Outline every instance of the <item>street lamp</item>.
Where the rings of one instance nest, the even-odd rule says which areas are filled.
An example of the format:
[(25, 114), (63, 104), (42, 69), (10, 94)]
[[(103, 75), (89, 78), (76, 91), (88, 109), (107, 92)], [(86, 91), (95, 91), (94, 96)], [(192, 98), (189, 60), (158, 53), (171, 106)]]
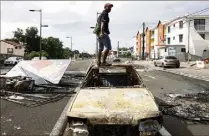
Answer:
[(39, 59), (41, 60), (42, 55), (41, 51), (42, 53), (41, 37), (42, 39), (42, 27), (48, 27), (48, 25), (42, 25), (42, 9), (38, 10), (30, 10), (28, 11), (35, 12), (40, 12), (40, 44), (39, 42), (40, 48), (40, 54)]
[[(72, 46), (72, 36), (68, 37), (68, 36), (65, 38), (70, 38), (71, 40), (71, 50), (73, 53)], [(72, 61), (72, 57), (71, 55), (71, 59)]]
[[(97, 35), (96, 38), (96, 58), (98, 55), (98, 46)], [(96, 17), (96, 21), (98, 18), (98, 16), (102, 13), (97, 12)], [(94, 29), (96, 27), (91, 27), (89, 28)]]

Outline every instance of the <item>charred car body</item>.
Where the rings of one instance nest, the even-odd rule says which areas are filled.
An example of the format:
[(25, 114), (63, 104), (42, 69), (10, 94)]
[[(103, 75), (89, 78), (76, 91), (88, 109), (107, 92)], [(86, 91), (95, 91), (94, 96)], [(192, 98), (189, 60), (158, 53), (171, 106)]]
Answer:
[(132, 65), (116, 65), (105, 67), (97, 67), (93, 65), (89, 68), (86, 77), (79, 89), (70, 106), (67, 113), (68, 119), (68, 135), (73, 136), (128, 136), (151, 135), (157, 135), (162, 126), (162, 116), (157, 105), (153, 96), (150, 92), (144, 85), (142, 79)]

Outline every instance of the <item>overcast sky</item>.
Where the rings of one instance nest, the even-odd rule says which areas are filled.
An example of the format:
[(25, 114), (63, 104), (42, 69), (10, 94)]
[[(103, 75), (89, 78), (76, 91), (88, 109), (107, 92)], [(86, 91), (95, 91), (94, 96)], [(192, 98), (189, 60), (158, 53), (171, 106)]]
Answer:
[[(73, 49), (77, 49), (81, 51), (87, 51), (93, 53), (95, 50), (95, 34), (94, 36), (90, 27), (95, 25), (96, 21), (96, 12), (101, 12), (105, 3), (108, 1), (1, 1), (1, 39), (7, 38), (11, 38), (13, 35), (12, 31), (16, 30), (17, 27), (24, 29), (31, 26), (39, 26), (39, 12), (29, 12), (29, 9), (43, 9), (43, 23), (50, 26), (42, 29), (42, 33), (43, 37), (51, 36), (60, 38), (60, 39), (66, 47), (70, 47), (70, 39), (66, 39), (66, 36), (73, 36)], [(194, 2), (190, 1), (167, 1), (169, 2), (161, 1), (111, 1), (110, 3), (114, 4), (112, 11), (109, 16), (110, 16), (110, 35), (112, 43), (113, 49), (116, 49), (117, 45), (117, 41), (120, 41), (120, 46), (127, 46), (129, 47), (134, 45), (134, 41), (133, 36), (136, 36), (137, 31), (141, 30), (143, 20), (146, 24), (146, 26), (156, 26), (159, 19), (163, 21), (172, 19), (186, 14), (186, 13), (190, 13), (209, 7), (209, 1), (198, 1)], [(203, 14), (209, 14), (209, 12), (207, 12)]]

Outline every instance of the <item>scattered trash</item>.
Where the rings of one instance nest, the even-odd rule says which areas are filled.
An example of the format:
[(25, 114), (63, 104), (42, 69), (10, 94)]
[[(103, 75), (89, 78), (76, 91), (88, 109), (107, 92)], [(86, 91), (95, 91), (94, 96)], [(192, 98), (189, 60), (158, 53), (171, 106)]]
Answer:
[(169, 115), (179, 117), (187, 120), (196, 121), (203, 123), (209, 124), (209, 92), (202, 92), (200, 93), (181, 94), (166, 94), (164, 98), (164, 102), (165, 101), (167, 105), (175, 105), (173, 106), (161, 106), (162, 110), (163, 113)]
[(14, 126), (14, 128), (18, 130), (22, 128), (19, 126)]
[(23, 100), (24, 98), (24, 97), (13, 95), (8, 97), (10, 98), (8, 99), (19, 100)]
[(12, 121), (12, 119), (8, 119), (5, 121), (10, 122)]

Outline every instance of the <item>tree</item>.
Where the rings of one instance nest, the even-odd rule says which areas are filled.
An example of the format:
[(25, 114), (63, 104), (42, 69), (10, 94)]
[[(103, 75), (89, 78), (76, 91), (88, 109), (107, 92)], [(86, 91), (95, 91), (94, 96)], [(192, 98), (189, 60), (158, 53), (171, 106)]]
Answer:
[(49, 37), (47, 38), (42, 39), (42, 44), (43, 50), (47, 52), (49, 56), (50, 59), (63, 59), (65, 58), (63, 54), (64, 52), (63, 47), (63, 43), (58, 39), (60, 38)]
[(73, 53), (75, 54), (79, 54), (79, 51), (78, 50), (74, 50)]
[(29, 52), (29, 53), (33, 51), (37, 51), (36, 52), (40, 51), (40, 45), (39, 47), (40, 43), (40, 37), (38, 35), (38, 29), (35, 27), (29, 27), (24, 31), (26, 31), (25, 34), (25, 52)]
[(63, 55), (64, 59), (69, 59), (72, 55), (73, 57), (72, 51), (67, 47), (63, 49)]

